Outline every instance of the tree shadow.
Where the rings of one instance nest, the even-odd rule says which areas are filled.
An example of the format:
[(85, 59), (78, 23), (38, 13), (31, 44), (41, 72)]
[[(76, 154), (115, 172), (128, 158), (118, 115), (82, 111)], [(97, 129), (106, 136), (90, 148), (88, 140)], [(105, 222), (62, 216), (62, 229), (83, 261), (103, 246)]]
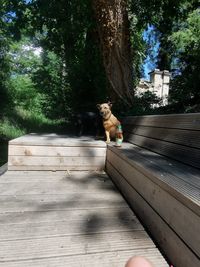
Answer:
[[(104, 173), (90, 172), (81, 175), (77, 173), (65, 175), (57, 181), (58, 185), (61, 181), (75, 186), (74, 192), (72, 189), (66, 190), (66, 194), (59, 195), (59, 190), (55, 196), (46, 190), (45, 194), (35, 195), (29, 195), (25, 193), (25, 195), (7, 196), (5, 198), (5, 206), (11, 207), (7, 212), (5, 222), (1, 218), (1, 223), (5, 224), (15, 220), (16, 215), (17, 222), (25, 225), (21, 228), (22, 232), (21, 235), (23, 236), (23, 231), (29, 231), (27, 226), (24, 222), (24, 217), (31, 213), (35, 223), (42, 221), (48, 213), (59, 211), (60, 212), (64, 211), (70, 214), (72, 210), (74, 214), (82, 214), (80, 215), (76, 215), (76, 220), (74, 221), (74, 215), (70, 215), (63, 220), (67, 222), (69, 220), (78, 223), (76, 230), (80, 235), (91, 235), (91, 239), (97, 240), (101, 238), (101, 234), (106, 233), (125, 232), (130, 231), (130, 235), (136, 230), (141, 230), (143, 229), (139, 222), (125, 201), (108, 176)], [(26, 237), (31, 236), (37, 237), (37, 232), (30, 231), (30, 233), (26, 233)], [(77, 234), (73, 225), (71, 227), (72, 230), (71, 235)], [(13, 202), (16, 208), (15, 213), (12, 208)], [(54, 235), (54, 233), (48, 232), (48, 236)], [(69, 223), (65, 224), (70, 227)], [(21, 215), (19, 217), (19, 211)]]

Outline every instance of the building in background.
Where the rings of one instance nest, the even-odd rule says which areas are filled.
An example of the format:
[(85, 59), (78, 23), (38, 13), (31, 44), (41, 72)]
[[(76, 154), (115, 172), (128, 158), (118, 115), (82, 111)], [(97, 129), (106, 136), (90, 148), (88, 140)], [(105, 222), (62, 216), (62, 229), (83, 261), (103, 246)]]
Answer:
[(150, 77), (150, 78), (149, 82), (148, 80), (141, 79), (138, 86), (137, 85), (136, 95), (139, 96), (140, 96), (146, 92), (149, 91), (155, 94), (161, 100), (159, 105), (162, 106), (164, 106), (168, 104), (169, 88), (171, 73), (168, 71), (167, 70), (161, 71), (159, 69), (155, 69), (155, 70), (149, 73)]

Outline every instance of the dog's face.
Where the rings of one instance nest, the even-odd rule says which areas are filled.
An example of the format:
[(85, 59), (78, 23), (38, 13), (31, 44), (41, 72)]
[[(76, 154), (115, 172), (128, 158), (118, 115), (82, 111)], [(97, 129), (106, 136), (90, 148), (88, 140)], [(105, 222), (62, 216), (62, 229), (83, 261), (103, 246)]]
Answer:
[(111, 114), (111, 110), (112, 104), (110, 103), (103, 103), (101, 104), (97, 104), (97, 108), (99, 109), (100, 115), (104, 118), (109, 117), (107, 116)]

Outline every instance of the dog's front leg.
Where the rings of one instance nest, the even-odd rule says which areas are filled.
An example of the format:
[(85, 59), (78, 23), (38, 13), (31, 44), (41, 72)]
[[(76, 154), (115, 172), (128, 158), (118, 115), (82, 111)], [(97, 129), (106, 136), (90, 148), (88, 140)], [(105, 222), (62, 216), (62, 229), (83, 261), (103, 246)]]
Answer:
[(107, 144), (110, 143), (110, 135), (109, 131), (105, 131), (106, 137), (106, 142)]

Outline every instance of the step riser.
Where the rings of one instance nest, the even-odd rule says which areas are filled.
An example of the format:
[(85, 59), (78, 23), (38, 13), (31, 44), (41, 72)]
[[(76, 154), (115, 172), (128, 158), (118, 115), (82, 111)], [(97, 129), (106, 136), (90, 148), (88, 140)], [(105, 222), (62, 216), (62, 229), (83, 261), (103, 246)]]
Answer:
[(65, 137), (54, 138), (51, 145), (48, 138), (45, 139), (43, 135), (42, 137), (43, 139), (36, 137), (33, 138), (31, 134), (26, 136), (12, 140), (9, 144), (8, 166), (8, 170), (86, 170), (104, 170), (106, 154), (106, 144), (102, 141), (97, 141), (90, 139), (87, 140), (72, 138), (70, 140)]

